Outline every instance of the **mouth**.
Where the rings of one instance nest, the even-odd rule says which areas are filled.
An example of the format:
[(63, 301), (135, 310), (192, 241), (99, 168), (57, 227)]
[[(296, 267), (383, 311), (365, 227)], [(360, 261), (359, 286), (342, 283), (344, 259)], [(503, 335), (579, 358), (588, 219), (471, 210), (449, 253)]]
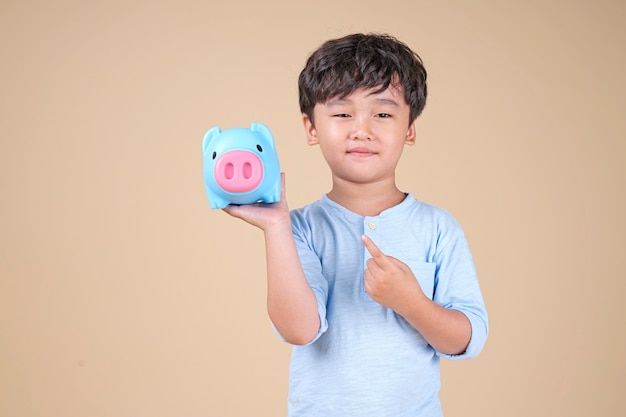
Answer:
[(372, 156), (376, 154), (376, 152), (375, 152), (370, 149), (363, 147), (358, 147), (356, 148), (350, 149), (346, 152), (351, 156), (353, 156), (359, 158), (363, 158)]

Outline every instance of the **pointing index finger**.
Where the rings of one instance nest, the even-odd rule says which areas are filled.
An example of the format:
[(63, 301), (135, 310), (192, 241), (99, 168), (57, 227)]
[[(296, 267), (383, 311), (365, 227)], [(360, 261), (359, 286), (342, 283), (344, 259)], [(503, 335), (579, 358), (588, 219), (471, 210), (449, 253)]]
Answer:
[(362, 235), (361, 238), (366, 248), (373, 258), (377, 261), (381, 260), (385, 258), (385, 254), (381, 251), (369, 237), (365, 235)]

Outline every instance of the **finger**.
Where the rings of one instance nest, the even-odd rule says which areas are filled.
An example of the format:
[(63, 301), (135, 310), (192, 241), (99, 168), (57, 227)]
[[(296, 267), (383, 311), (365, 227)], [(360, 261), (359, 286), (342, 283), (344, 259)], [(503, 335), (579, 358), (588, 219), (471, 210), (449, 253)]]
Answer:
[(374, 259), (375, 258), (371, 258), (366, 261), (366, 267), (364, 272), (366, 277), (371, 277), (374, 279), (382, 273), (384, 273), (384, 271), (379, 262)]
[(374, 260), (378, 263), (386, 261), (386, 256), (375, 244), (368, 236), (362, 234), (361, 238), (366, 248)]
[(241, 217), (242, 213), (244, 209), (243, 208), (244, 206), (229, 204), (229, 205), (223, 208), (222, 211), (234, 217)]

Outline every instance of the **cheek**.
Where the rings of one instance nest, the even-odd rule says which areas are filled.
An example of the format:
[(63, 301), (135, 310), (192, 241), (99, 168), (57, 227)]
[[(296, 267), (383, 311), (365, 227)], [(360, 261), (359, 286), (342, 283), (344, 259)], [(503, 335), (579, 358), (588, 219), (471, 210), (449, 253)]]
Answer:
[(324, 143), (320, 143), (319, 148), (323, 158), (326, 163), (333, 171), (336, 169), (340, 169), (343, 163), (345, 155), (345, 151), (341, 148), (340, 148), (335, 144), (326, 142)]
[(327, 123), (322, 127), (322, 131), (318, 133), (328, 140), (336, 141), (345, 135), (345, 126), (343, 126), (339, 123)]
[(325, 159), (329, 161), (332, 160), (336, 159), (339, 154), (339, 149), (331, 143), (325, 142), (320, 142), (319, 147), (320, 145), (320, 150)]

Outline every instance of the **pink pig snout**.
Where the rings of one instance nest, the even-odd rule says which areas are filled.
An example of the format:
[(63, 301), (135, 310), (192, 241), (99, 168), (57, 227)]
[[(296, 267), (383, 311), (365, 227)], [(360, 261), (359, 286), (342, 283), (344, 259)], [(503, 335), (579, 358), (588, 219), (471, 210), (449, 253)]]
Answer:
[(228, 192), (248, 192), (254, 190), (261, 183), (263, 176), (263, 164), (260, 158), (253, 152), (242, 150), (236, 150), (227, 152), (220, 156), (216, 162), (214, 169), (214, 175), (217, 185), (224, 190)]

